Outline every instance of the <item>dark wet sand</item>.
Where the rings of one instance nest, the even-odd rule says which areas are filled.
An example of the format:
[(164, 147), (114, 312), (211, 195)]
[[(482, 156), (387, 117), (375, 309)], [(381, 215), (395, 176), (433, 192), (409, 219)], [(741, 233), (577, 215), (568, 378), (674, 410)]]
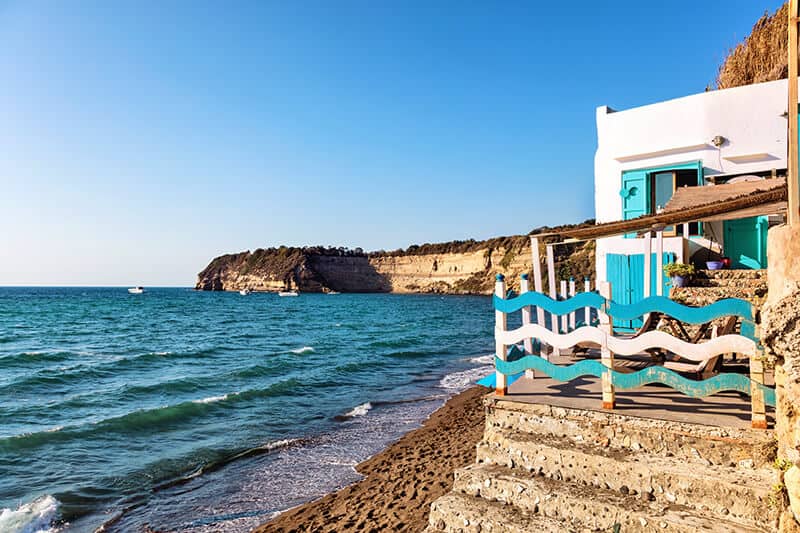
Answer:
[(476, 445), (483, 435), (484, 423), (484, 412), (481, 399), (490, 389), (476, 386), (455, 396), (433, 414), (420, 428), (409, 433), (380, 453), (358, 465), (356, 469), (364, 479), (320, 499), (289, 510), (254, 530), (261, 532), (420, 531), (426, 527), (430, 504), (437, 498), (450, 490), (453, 482), (453, 471), (474, 462)]

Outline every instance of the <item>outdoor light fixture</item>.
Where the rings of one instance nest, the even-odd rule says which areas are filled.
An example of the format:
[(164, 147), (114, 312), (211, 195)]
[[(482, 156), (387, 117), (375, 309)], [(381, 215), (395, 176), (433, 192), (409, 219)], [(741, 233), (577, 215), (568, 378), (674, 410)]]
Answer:
[(725, 137), (717, 135), (712, 139), (712, 143), (715, 147), (719, 148), (725, 143), (726, 139)]

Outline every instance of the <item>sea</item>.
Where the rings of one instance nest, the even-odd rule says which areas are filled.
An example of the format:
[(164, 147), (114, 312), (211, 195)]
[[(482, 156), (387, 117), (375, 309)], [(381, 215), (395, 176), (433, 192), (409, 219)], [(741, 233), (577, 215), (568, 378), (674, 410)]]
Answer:
[(147, 288), (144, 294), (130, 295), (125, 288), (12, 288), (0, 288), (0, 532), (145, 531), (244, 532), (285, 510), (359, 480), (355, 466), (419, 425), (451, 396), (491, 372), (494, 316), (490, 298), (477, 296), (366, 294), (302, 294), (293, 298), (264, 293), (201, 292), (186, 288)]

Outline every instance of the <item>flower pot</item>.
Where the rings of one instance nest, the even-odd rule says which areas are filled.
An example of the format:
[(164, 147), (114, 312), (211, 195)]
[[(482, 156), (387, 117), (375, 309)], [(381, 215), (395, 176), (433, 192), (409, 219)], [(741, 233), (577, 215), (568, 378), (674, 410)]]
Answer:
[(677, 275), (671, 277), (671, 283), (673, 287), (678, 288), (685, 287), (688, 281), (687, 277), (683, 276), (677, 276)]

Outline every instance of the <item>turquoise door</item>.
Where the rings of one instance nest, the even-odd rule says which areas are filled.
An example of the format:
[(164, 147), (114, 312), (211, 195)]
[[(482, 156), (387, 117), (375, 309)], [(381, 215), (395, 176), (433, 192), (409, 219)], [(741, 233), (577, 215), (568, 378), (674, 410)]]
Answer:
[(741, 269), (763, 269), (767, 267), (766, 249), (768, 224), (768, 217), (760, 216), (728, 221), (724, 221), (724, 255), (731, 258), (732, 268)]
[[(611, 284), (612, 298), (614, 302), (627, 305), (644, 299), (644, 254), (625, 255), (621, 254), (607, 254), (607, 279)], [(621, 331), (634, 331), (643, 325), (642, 316), (632, 320), (619, 320), (612, 317), (614, 329)], [(658, 279), (656, 273), (656, 254), (651, 255), (650, 295), (656, 295)], [(674, 262), (676, 256), (672, 253), (663, 253), (663, 264)], [(664, 276), (660, 281), (665, 295), (669, 293), (669, 282)]]

